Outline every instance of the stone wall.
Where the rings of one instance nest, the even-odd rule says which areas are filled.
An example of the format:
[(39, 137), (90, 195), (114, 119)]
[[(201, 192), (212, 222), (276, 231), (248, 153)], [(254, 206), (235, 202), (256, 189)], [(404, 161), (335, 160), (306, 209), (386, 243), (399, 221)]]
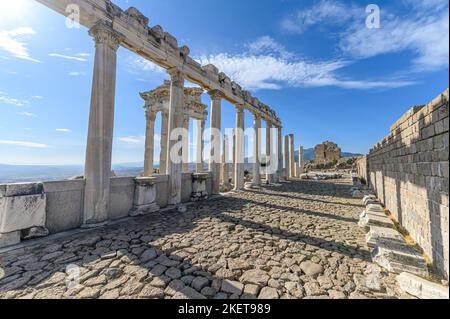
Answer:
[(363, 179), (367, 182), (369, 181), (369, 173), (368, 169), (367, 156), (362, 156), (358, 158), (357, 158), (356, 162), (357, 172), (359, 177)]
[[(49, 233), (53, 234), (81, 227), (83, 222), (85, 179), (76, 180), (56, 181), (40, 183), (12, 184), (0, 185), (0, 247), (20, 243), (20, 231), (35, 226), (45, 226)], [(129, 216), (134, 204), (136, 186), (134, 177), (113, 177), (111, 181), (111, 193), (108, 220), (116, 220)], [(158, 207), (163, 208), (168, 207), (168, 175), (154, 175), (156, 192), (155, 201)], [(191, 173), (184, 173), (182, 180), (182, 203), (190, 202), (193, 190), (193, 178)], [(210, 195), (212, 190), (211, 175), (207, 172), (206, 191)], [(22, 201), (29, 201), (37, 196), (44, 202), (31, 205), (27, 203), (21, 205)], [(34, 194), (28, 194), (23, 190), (32, 190)]]
[[(448, 88), (444, 93), (427, 105), (414, 107), (392, 126), (390, 135), (385, 138), (372, 149), (367, 158), (370, 185), (376, 192), (379, 198), (392, 213), (402, 226), (406, 228), (412, 237), (432, 260), (436, 268), (448, 279), (449, 269), (449, 93)], [(362, 159), (359, 170), (364, 171)]]

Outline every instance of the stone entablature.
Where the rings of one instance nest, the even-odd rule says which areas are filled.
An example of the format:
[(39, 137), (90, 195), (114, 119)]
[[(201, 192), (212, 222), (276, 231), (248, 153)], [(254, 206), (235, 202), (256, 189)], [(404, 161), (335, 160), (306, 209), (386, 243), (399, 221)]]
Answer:
[(274, 111), (268, 106), (252, 96), (250, 92), (243, 90), (239, 84), (234, 82), (226, 75), (213, 65), (203, 66), (189, 56), (190, 51), (187, 46), (179, 47), (177, 39), (158, 25), (152, 27), (148, 27), (149, 19), (135, 8), (129, 8), (126, 12), (109, 0), (36, 0), (63, 15), (67, 15), (66, 8), (70, 5), (78, 5), (80, 9), (80, 24), (90, 29), (100, 21), (107, 22), (122, 39), (121, 46), (126, 48), (164, 68), (169, 69), (176, 67), (184, 73), (187, 80), (199, 85), (207, 91), (216, 90), (222, 91), (226, 100), (235, 105), (242, 105), (252, 113), (259, 112), (265, 120), (272, 122), (276, 126), (281, 126), (281, 122)]
[(339, 160), (341, 157), (341, 150), (338, 146), (338, 145), (332, 142), (328, 141), (316, 146), (315, 149), (315, 163), (320, 164), (325, 164), (330, 162)]
[[(144, 99), (145, 103), (144, 108), (148, 111), (157, 113), (160, 112), (169, 112), (170, 92), (170, 81), (165, 81), (163, 85), (153, 90), (141, 93), (140, 96)], [(201, 95), (205, 92), (200, 88), (184, 88), (184, 101), (185, 107), (184, 111), (185, 115), (198, 120), (206, 120), (208, 113), (208, 106), (201, 101)]]

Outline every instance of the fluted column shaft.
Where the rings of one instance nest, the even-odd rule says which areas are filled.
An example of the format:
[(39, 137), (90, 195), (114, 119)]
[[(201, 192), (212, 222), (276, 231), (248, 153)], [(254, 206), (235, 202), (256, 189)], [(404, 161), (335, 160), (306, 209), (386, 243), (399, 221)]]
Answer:
[(168, 149), (167, 151), (168, 143), (168, 134), (169, 120), (169, 116), (168, 111), (162, 111), (161, 114), (161, 139), (160, 144), (161, 142), (160, 164), (160, 174), (167, 174), (167, 161)]
[(211, 133), (210, 144), (211, 146), (209, 164), (209, 169), (212, 175), (212, 194), (220, 194), (220, 187), (221, 149), (221, 102), (224, 95), (223, 93), (217, 90), (215, 90), (208, 92), (211, 98)]
[(244, 110), (242, 106), (236, 106), (236, 147), (235, 170), (235, 190), (242, 190), (244, 187), (245, 180), (244, 172), (245, 150), (244, 131), (245, 127), (244, 118)]
[(146, 133), (145, 144), (144, 167), (144, 176), (147, 177), (153, 175), (154, 169), (154, 135), (156, 115), (155, 111), (146, 111)]
[(108, 215), (110, 199), (110, 185), (112, 158), (112, 150), (114, 119), (116, 78), (117, 51), (123, 38), (112, 29), (112, 27), (105, 22), (99, 22), (88, 32), (95, 39), (95, 54), (91, 98), (86, 156), (85, 169), (85, 176), (86, 182), (84, 200), (84, 208), (83, 221), (85, 225), (89, 225), (101, 223), (108, 219)]
[(290, 178), (294, 178), (295, 176), (295, 145), (294, 136), (295, 135), (291, 134), (289, 136), (289, 176)]
[(282, 174), (283, 168), (282, 148), (282, 129), (283, 128), (279, 127), (277, 129), (277, 155), (278, 164), (276, 178), (277, 182), (280, 182), (283, 178)]
[(182, 169), (183, 173), (188, 173), (189, 171), (189, 127), (190, 121), (189, 116), (185, 115), (183, 119), (183, 126), (184, 132), (183, 139), (182, 162), (183, 160)]
[(285, 179), (289, 179), (290, 177), (289, 172), (290, 174), (290, 154), (289, 150), (290, 146), (290, 141), (289, 136), (285, 136), (284, 139), (284, 154), (283, 158), (284, 162), (284, 177)]
[(227, 135), (224, 135), (223, 149), (222, 156), (222, 169), (221, 182), (225, 189), (229, 190), (230, 179), (229, 164), (228, 158), (229, 156), (229, 140)]
[(200, 173), (204, 171), (203, 159), (204, 147), (204, 139), (203, 139), (205, 128), (205, 120), (197, 120), (197, 142), (196, 149), (197, 153), (196, 154), (197, 158), (196, 159), (196, 169), (197, 173)]
[(252, 181), (254, 186), (258, 186), (261, 184), (260, 165), (261, 167), (260, 160), (260, 152), (261, 146), (260, 148), (261, 138), (261, 116), (258, 114), (254, 114), (254, 129), (255, 133), (254, 140), (254, 151), (253, 158), (254, 156), (253, 169), (253, 181)]
[(167, 172), (169, 176), (169, 205), (177, 205), (181, 203), (181, 192), (182, 170), (183, 139), (183, 135), (181, 129), (183, 125), (184, 115), (184, 74), (177, 68), (173, 68), (167, 71), (171, 78), (170, 92), (169, 113), (168, 129)]
[(267, 121), (266, 124), (266, 181), (269, 183), (273, 183), (274, 179), (273, 172), (270, 170), (272, 170), (274, 166), (272, 165), (275, 163), (272, 163), (274, 158), (272, 155), (273, 154), (272, 147), (272, 126), (271, 122)]

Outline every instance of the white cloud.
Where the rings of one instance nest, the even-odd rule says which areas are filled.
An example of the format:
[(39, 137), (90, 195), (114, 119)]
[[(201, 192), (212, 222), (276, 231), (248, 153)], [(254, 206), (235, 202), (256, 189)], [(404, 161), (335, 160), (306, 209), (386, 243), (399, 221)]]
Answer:
[(145, 71), (149, 71), (158, 73), (162, 73), (166, 74), (166, 71), (161, 67), (152, 62), (140, 57), (136, 57), (134, 56), (129, 58), (127, 62), (129, 66), (131, 66), (133, 69)]
[(51, 54), (47, 54), (51, 57), (55, 57), (64, 59), (68, 60), (72, 60), (82, 62), (86, 62), (87, 60), (83, 57), (72, 56), (64, 55), (56, 53), (49, 53)]
[(322, 0), (310, 8), (298, 11), (294, 14), (282, 21), (282, 27), (287, 31), (298, 34), (304, 33), (307, 29), (314, 25), (319, 24), (336, 25), (345, 23), (359, 13), (360, 17), (364, 17), (365, 12), (352, 5), (347, 3), (345, 4), (335, 1)]
[(144, 144), (145, 142), (145, 136), (130, 136), (126, 137), (121, 137), (118, 139), (121, 143), (130, 144)]
[(5, 93), (4, 92), (0, 92), (0, 104), (6, 104), (13, 105), (19, 107), (25, 106), (25, 105), (29, 103), (28, 101), (10, 97)]
[[(227, 74), (234, 80), (250, 90), (267, 89), (278, 90), (285, 86), (296, 87), (313, 87), (334, 86), (349, 89), (395, 88), (410, 85), (414, 82), (409, 81), (395, 80), (382, 80), (378, 81), (372, 80), (357, 81), (352, 79), (342, 79), (337, 75), (337, 71), (349, 65), (350, 61), (340, 60), (339, 59), (328, 61), (307, 61), (295, 57), (295, 54), (289, 52), (282, 46), (270, 38), (264, 36), (263, 46), (260, 38), (253, 44), (246, 45), (252, 50), (240, 54), (234, 55), (223, 53), (201, 57), (197, 60), (204, 65), (210, 63), (216, 65), (219, 69)], [(269, 52), (264, 52), (264, 47), (268, 47)]]
[(42, 149), (45, 148), (49, 148), (50, 146), (46, 144), (43, 144), (25, 141), (18, 141), (4, 140), (0, 140), (0, 144), (7, 145), (23, 147), (28, 148), (38, 148)]
[(75, 77), (84, 75), (84, 74), (83, 72), (73, 71), (74, 72), (69, 72), (68, 75), (71, 76)]
[(45, 98), (43, 96), (38, 95), (31, 97), (37, 100), (42, 100)]
[(368, 29), (361, 25), (355, 25), (344, 34), (339, 45), (342, 51), (351, 55), (357, 58), (367, 58), (383, 54), (396, 53), (408, 50), (412, 52), (415, 56), (412, 61), (413, 65), (417, 68), (431, 70), (437, 69), (444, 66), (448, 66), (449, 52), (449, 43), (447, 39), (449, 38), (449, 18), (448, 11), (442, 14), (430, 16), (416, 16), (406, 19), (401, 19), (394, 16), (385, 15), (380, 29)]
[(29, 117), (36, 117), (38, 116), (34, 114), (29, 112), (22, 112), (18, 113), (19, 115)]
[(28, 49), (26, 45), (22, 40), (25, 36), (35, 35), (36, 33), (32, 28), (28, 27), (23, 27), (14, 29), (10, 30), (0, 30), (0, 49), (1, 49), (7, 52), (12, 56), (17, 58), (26, 60), (34, 62), (40, 62), (40, 61), (31, 57)]
[(59, 128), (55, 130), (58, 132), (68, 133), (72, 131), (69, 129), (63, 128)]
[(89, 53), (78, 53), (77, 55), (81, 57), (89, 57), (92, 55)]

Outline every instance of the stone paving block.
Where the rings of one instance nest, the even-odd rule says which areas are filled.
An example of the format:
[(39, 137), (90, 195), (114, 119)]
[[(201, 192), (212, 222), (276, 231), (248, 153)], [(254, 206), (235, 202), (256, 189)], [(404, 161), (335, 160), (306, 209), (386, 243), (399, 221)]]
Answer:
[(369, 231), (366, 237), (366, 241), (369, 248), (375, 248), (379, 244), (385, 242), (391, 242), (406, 243), (403, 237), (397, 230), (390, 228), (381, 227), (375, 226), (371, 226)]
[(404, 272), (397, 276), (397, 281), (401, 289), (407, 293), (416, 297), (420, 299), (449, 299), (449, 287), (440, 285), (436, 283), (429, 281), (415, 275), (408, 273)]
[(399, 274), (403, 272), (407, 272), (421, 276), (428, 276), (428, 268), (424, 257), (413, 248), (402, 243), (394, 242), (380, 242), (372, 253), (372, 260), (380, 266), (391, 272)]

